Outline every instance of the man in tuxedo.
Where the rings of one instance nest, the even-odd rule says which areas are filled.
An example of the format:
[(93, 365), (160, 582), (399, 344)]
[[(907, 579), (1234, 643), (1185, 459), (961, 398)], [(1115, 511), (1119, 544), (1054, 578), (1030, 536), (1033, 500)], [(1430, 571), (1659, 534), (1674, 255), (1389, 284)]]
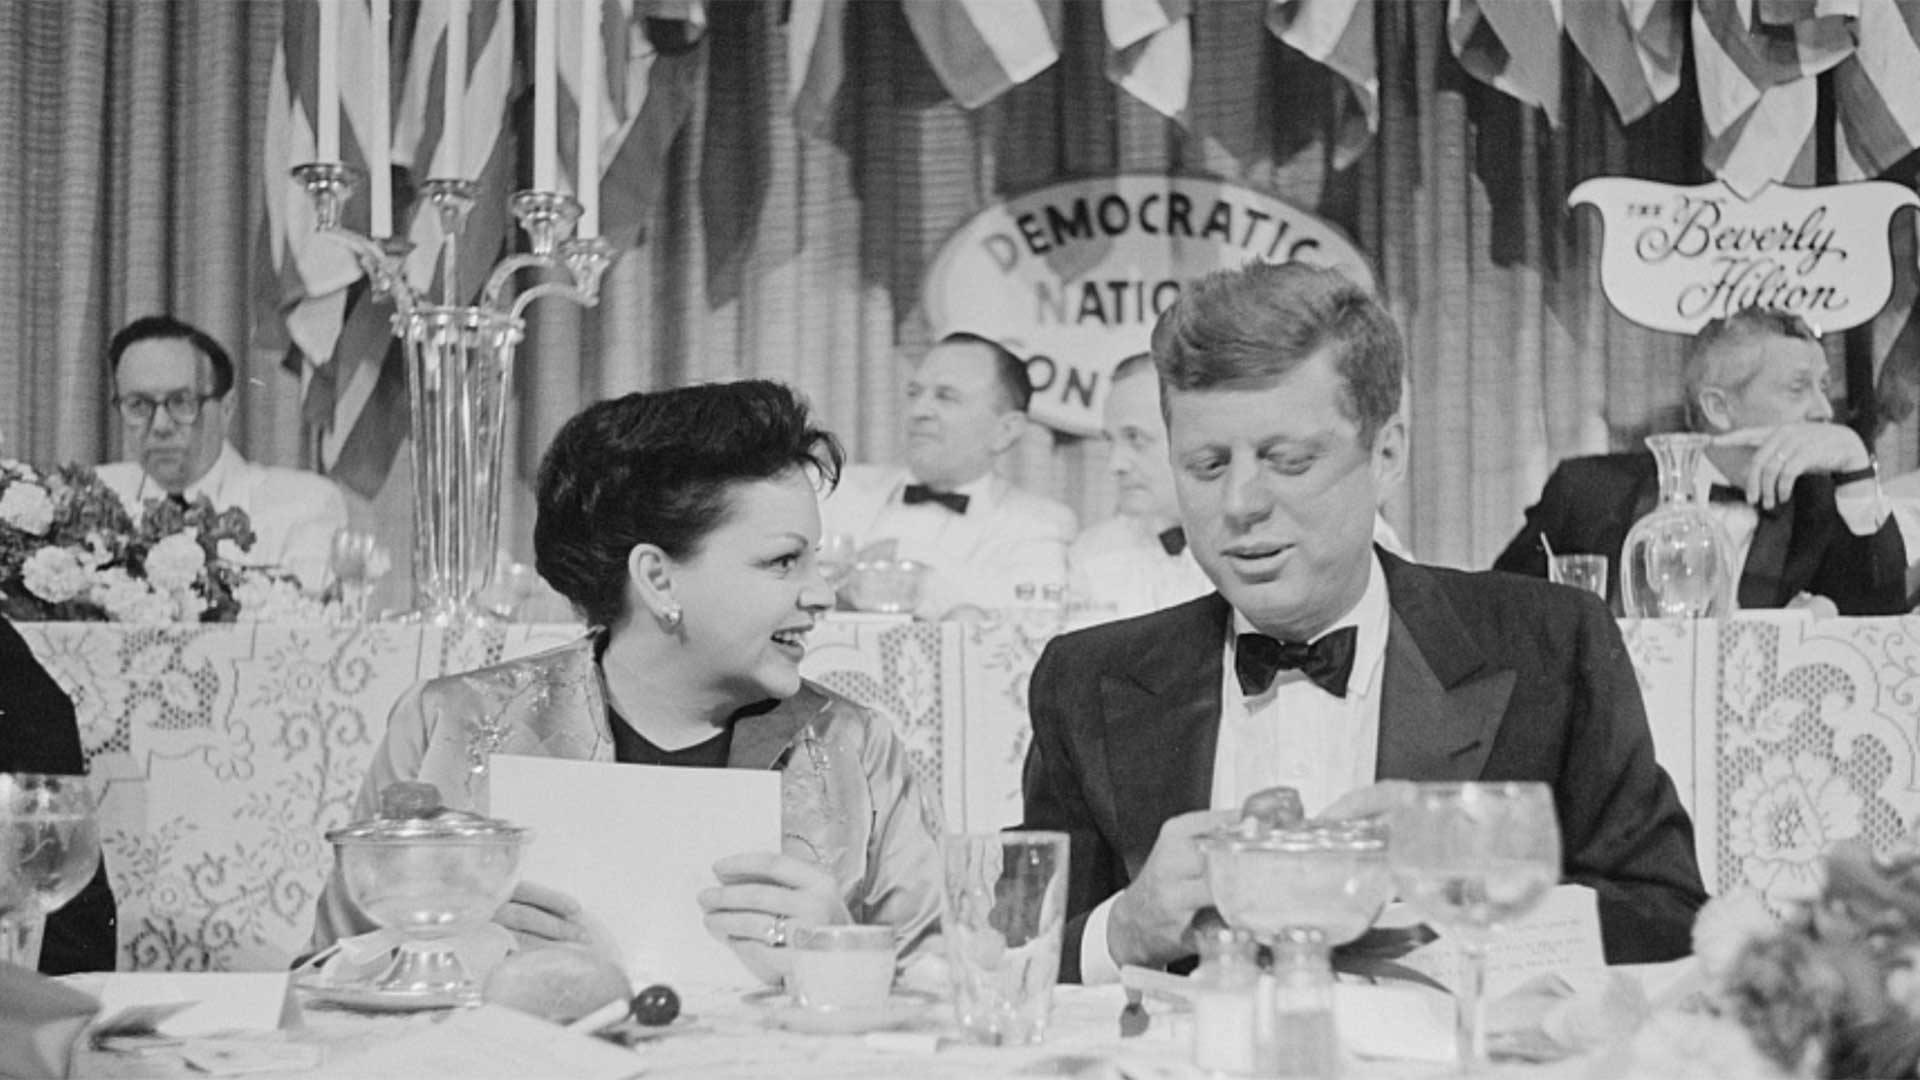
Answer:
[(959, 333), (946, 336), (921, 361), (906, 389), (906, 462), (903, 466), (849, 465), (822, 504), (823, 534), (851, 535), (864, 556), (912, 559), (928, 566), (917, 614), (934, 619), (962, 610), (1011, 606), (1027, 595), (1034, 599), (1065, 588), (1067, 546), (1078, 530), (1074, 513), (1061, 503), (1024, 490), (996, 474), (996, 465), (1018, 445), (1026, 430), (1032, 387), (1023, 362), (1003, 346), (975, 334)]
[[(12, 624), (0, 617), (0, 772), (31, 772), (70, 775), (85, 774), (86, 766), (75, 711), (70, 698), (44, 669)], [(115, 903), (103, 862), (82, 892), (46, 919), (38, 970), (50, 975), (87, 971), (112, 971), (116, 965), (117, 948)]]
[(1596, 597), (1521, 577), (1421, 567), (1380, 550), (1371, 542), (1378, 494), (1403, 474), (1407, 432), (1398, 411), (1403, 346), (1389, 315), (1366, 291), (1331, 270), (1257, 263), (1206, 277), (1162, 315), (1153, 335), (1179, 503), (1190, 547), (1219, 592), (1164, 611), (1059, 636), (1044, 651), (1030, 682), (1033, 735), (1024, 775), (1025, 827), (1066, 831), (1073, 841), (1063, 979), (1103, 980), (1125, 964), (1164, 965), (1192, 954), (1187, 927), (1210, 900), (1194, 835), (1230, 820), (1248, 793), (1281, 783), (1300, 790), (1308, 812), (1335, 817), (1383, 810), (1397, 781), (1523, 780), (1551, 784), (1563, 839), (1564, 879), (1596, 889), (1607, 956), (1614, 962), (1666, 959), (1687, 953), (1692, 915), (1704, 899), (1689, 819), (1655, 757), (1634, 671), (1615, 625)]
[(115, 406), (124, 424), (132, 460), (102, 465), (96, 471), (137, 520), (149, 501), (176, 497), (189, 501), (206, 496), (217, 511), (236, 506), (247, 513), (256, 538), (251, 549), (223, 553), (237, 562), (278, 567), (294, 574), (308, 592), (318, 592), (326, 583), (332, 538), (349, 521), (345, 499), (336, 484), (312, 472), (260, 465), (247, 461), (226, 438), (237, 409), (234, 363), (217, 341), (200, 329), (166, 314), (137, 319), (113, 335), (108, 352)]
[[(1874, 460), (1857, 433), (1835, 421), (1828, 390), (1828, 363), (1814, 331), (1797, 315), (1749, 307), (1706, 324), (1691, 341), (1685, 359), (1686, 393), (1695, 428), (1716, 436), (1695, 476), (1696, 484), (1733, 541), (1733, 564), (1742, 568), (1735, 597), (1740, 608), (1811, 607), (1826, 614), (1859, 615), (1899, 614), (1908, 611), (1905, 544), (1879, 486)], [(1610, 559), (1609, 596), (1619, 609), (1621, 549), (1631, 526), (1659, 500), (1659, 482), (1654, 457), (1645, 452), (1570, 458), (1555, 469), (1520, 531), (1494, 563), (1494, 569), (1547, 576), (1543, 537), (1558, 554), (1595, 553)]]

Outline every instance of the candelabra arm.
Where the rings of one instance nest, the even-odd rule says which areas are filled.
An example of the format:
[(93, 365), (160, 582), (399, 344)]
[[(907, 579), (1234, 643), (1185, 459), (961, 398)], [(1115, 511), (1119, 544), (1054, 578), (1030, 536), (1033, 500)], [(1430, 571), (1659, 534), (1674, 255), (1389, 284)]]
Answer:
[(406, 278), (406, 259), (413, 245), (403, 237), (391, 237), (375, 240), (347, 229), (335, 227), (318, 229), (315, 235), (345, 246), (352, 252), (375, 293), (391, 298), (402, 317), (412, 311), (418, 299), (415, 291)]
[[(481, 295), (480, 305), (491, 310), (502, 311), (508, 308), (501, 300), (507, 285), (513, 276), (523, 270), (535, 268), (558, 268), (552, 256), (528, 253), (521, 253), (506, 257), (498, 263), (490, 274)], [(513, 313), (516, 318), (524, 304), (518, 300), (513, 307)], [(527, 295), (545, 286), (536, 286), (521, 295)]]

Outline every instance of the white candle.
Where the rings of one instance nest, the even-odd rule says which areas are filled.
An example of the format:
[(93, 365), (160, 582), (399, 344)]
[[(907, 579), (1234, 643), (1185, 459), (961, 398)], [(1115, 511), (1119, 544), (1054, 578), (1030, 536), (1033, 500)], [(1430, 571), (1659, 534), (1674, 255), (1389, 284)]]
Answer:
[(464, 101), (467, 83), (468, 0), (450, 0), (449, 7), (447, 41), (447, 61), (443, 91), (443, 127), (441, 139), (444, 150), (443, 160), (447, 165), (446, 178), (462, 178), (466, 176), (464, 160)]
[(371, 233), (377, 237), (386, 237), (392, 234), (391, 144), (390, 127), (390, 69), (389, 36), (391, 18), (390, 0), (371, 0), (371, 62), (373, 69), (372, 90), (372, 120), (366, 146), (371, 188)]
[(535, 190), (549, 192), (557, 190), (556, 91), (556, 48), (555, 5), (553, 0), (537, 0), (535, 7), (535, 55), (533, 99), (534, 116), (533, 185)]
[(339, 0), (318, 0), (319, 28), (318, 82), (316, 94), (317, 132), (316, 158), (321, 161), (331, 162), (340, 160), (339, 143)]
[(599, 0), (582, 0), (583, 8), (580, 29), (581, 62), (579, 70), (578, 135), (577, 157), (578, 169), (576, 192), (582, 209), (577, 235), (583, 238), (597, 236), (599, 226), (599, 180), (600, 166), (599, 123), (603, 60), (601, 34), (602, 9)]

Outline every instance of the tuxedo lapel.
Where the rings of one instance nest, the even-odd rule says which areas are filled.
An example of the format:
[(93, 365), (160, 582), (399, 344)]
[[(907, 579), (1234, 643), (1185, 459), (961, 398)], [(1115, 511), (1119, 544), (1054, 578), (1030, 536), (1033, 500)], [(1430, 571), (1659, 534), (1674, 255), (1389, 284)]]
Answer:
[(1099, 686), (1112, 791), (1125, 793), (1115, 809), (1130, 874), (1138, 872), (1135, 857), (1150, 850), (1163, 822), (1170, 816), (1209, 806), (1221, 704), (1222, 659), (1229, 606), (1217, 593), (1174, 609), (1180, 618), (1158, 622), (1153, 641), (1133, 658), (1128, 670), (1103, 673)]
[(1391, 615), (1384, 665), (1376, 778), (1430, 781), (1469, 781), (1480, 779), (1518, 676), (1480, 651), (1444, 593), (1425, 570), (1384, 554)]

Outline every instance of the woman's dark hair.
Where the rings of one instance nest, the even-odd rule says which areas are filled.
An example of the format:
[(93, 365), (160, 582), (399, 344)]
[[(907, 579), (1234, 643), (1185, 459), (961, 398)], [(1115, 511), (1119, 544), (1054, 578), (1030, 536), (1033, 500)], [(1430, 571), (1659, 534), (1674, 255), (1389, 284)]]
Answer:
[(796, 469), (814, 472), (830, 487), (837, 482), (845, 455), (836, 437), (811, 422), (805, 402), (786, 386), (771, 381), (751, 380), (633, 394), (594, 404), (566, 422), (547, 449), (539, 470), (534, 544), (537, 572), (593, 625), (613, 627), (626, 615), (627, 556), (637, 544), (652, 543), (677, 560), (691, 557), (730, 513), (733, 486), (778, 478)]

